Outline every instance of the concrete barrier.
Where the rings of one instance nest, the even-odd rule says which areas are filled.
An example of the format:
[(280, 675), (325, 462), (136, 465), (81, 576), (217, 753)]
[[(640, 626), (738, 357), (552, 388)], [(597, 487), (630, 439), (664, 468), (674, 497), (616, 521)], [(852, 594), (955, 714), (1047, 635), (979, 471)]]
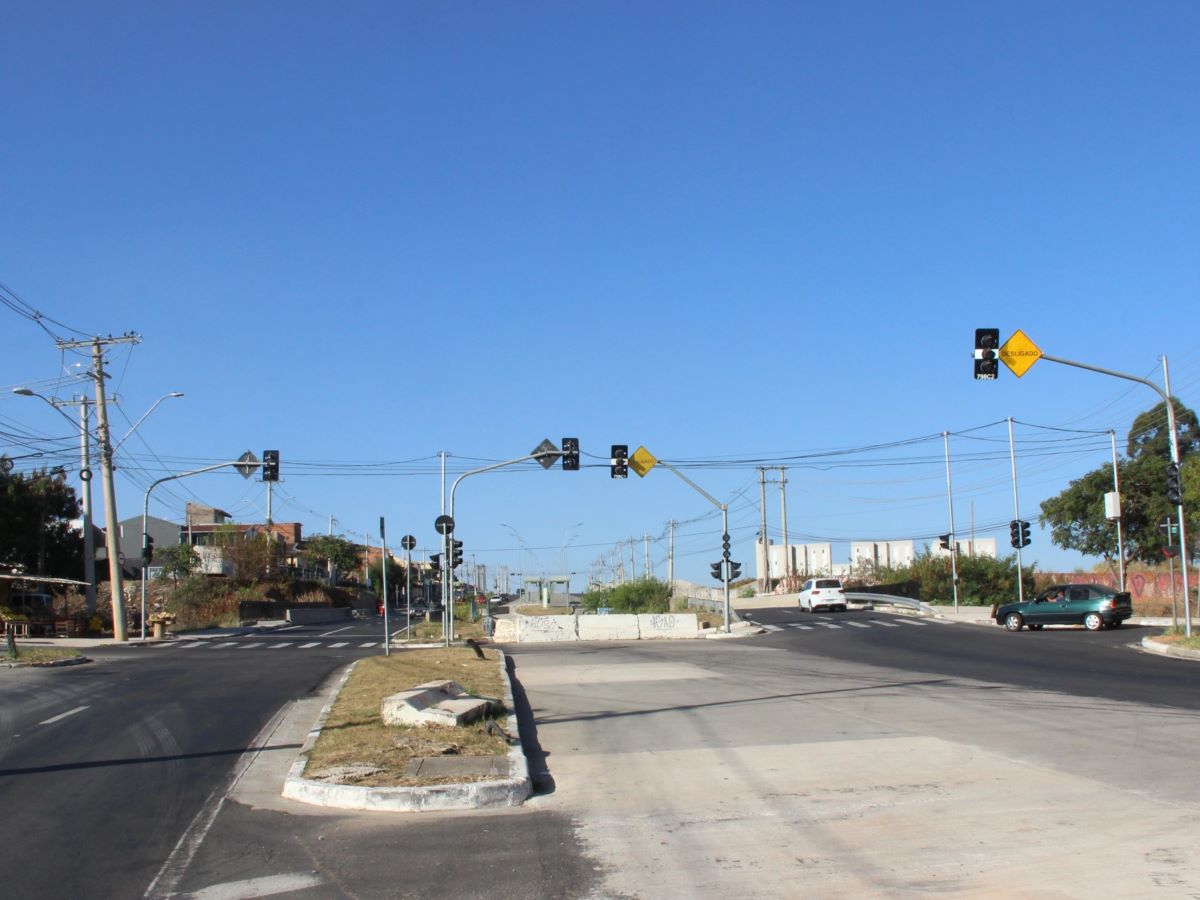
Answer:
[(352, 617), (352, 609), (345, 607), (300, 607), (298, 608), (289, 608), (286, 613), (287, 621), (292, 624), (304, 625), (343, 621), (350, 621)]
[(518, 638), (518, 617), (509, 615), (495, 617), (492, 639), (497, 642), (515, 642)]
[(639, 616), (631, 614), (609, 614), (605, 615), (585, 615), (577, 618), (577, 632), (579, 640), (636, 640), (640, 638), (639, 625)]
[[(695, 613), (664, 613), (660, 614), (637, 614), (638, 627), (641, 639), (696, 639), (698, 632), (698, 619)], [(582, 620), (580, 631), (582, 638)]]
[(576, 626), (576, 617), (568, 615), (548, 615), (544, 616), (520, 616), (517, 620), (517, 642), (573, 641), (577, 639)]

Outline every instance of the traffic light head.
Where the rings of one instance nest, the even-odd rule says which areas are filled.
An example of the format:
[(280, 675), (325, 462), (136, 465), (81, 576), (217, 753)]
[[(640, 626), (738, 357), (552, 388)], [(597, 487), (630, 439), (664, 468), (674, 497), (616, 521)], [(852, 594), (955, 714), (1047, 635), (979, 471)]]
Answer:
[(975, 380), (995, 380), (998, 374), (999, 329), (993, 328), (984, 328), (975, 330), (974, 373)]
[(716, 580), (723, 581), (723, 572), (724, 564), (723, 561), (710, 564), (712, 577)]
[(1167, 470), (1166, 487), (1166, 496), (1169, 503), (1178, 506), (1182, 500), (1182, 493), (1179, 468), (1178, 465), (1173, 462), (1168, 464)]
[(729, 561), (729, 580), (732, 581), (739, 579), (741, 576), (741, 565), (739, 562)]
[(429, 558), (432, 574), (437, 575), (441, 573), (441, 564), (442, 554), (431, 554)]
[(1020, 543), (1021, 537), (1021, 520), (1012, 520), (1010, 523), (1010, 543), (1013, 548), (1018, 548), (1022, 545)]
[(143, 564), (148, 566), (153, 559), (154, 549), (154, 538), (147, 533), (144, 533), (143, 540), (142, 554)]
[(949, 550), (952, 534), (944, 534), (939, 536), (939, 545), (942, 550)]
[(568, 471), (578, 471), (580, 468), (580, 455), (579, 442), (578, 438), (563, 437), (562, 442), (562, 469)]
[(263, 452), (262, 467), (262, 480), (265, 482), (277, 482), (279, 479), (280, 461), (280, 455), (278, 450), (266, 450)]
[(455, 568), (463, 562), (463, 542), (460, 540), (452, 539), (451, 544), (451, 551), (450, 568)]
[(1020, 546), (1023, 547), (1027, 546), (1031, 543), (1030, 532), (1030, 522), (1021, 520), (1020, 525)]
[(628, 445), (611, 445), (610, 470), (610, 476), (613, 478), (626, 478), (628, 474)]

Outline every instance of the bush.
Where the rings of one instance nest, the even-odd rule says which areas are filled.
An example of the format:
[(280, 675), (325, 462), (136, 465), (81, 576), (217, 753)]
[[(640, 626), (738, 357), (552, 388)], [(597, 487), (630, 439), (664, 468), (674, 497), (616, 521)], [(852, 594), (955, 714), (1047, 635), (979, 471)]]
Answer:
[(608, 608), (617, 613), (664, 613), (669, 611), (670, 601), (670, 586), (656, 579), (642, 579), (637, 581), (620, 585), (610, 590), (591, 591), (583, 596), (583, 606), (588, 612), (593, 612), (602, 607)]

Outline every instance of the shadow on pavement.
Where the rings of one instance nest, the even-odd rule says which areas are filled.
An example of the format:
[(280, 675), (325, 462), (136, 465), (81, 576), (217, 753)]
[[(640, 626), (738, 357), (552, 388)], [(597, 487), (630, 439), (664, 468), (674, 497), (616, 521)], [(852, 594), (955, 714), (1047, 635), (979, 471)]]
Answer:
[(541, 747), (538, 738), (536, 724), (526, 693), (516, 673), (515, 661), (512, 656), (505, 654), (506, 666), (512, 688), (513, 700), (518, 722), (518, 733), (527, 760), (533, 793), (537, 795), (547, 795), (555, 792), (555, 783), (546, 761), (549, 754)]

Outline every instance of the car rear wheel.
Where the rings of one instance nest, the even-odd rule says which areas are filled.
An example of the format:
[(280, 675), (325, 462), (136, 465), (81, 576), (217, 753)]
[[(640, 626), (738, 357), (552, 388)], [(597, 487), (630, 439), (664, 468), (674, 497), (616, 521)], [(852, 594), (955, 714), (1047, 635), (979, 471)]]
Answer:
[(1012, 632), (1019, 632), (1023, 626), (1023, 620), (1020, 614), (1014, 612), (1007, 615), (1005, 619), (1004, 625), (1006, 629)]
[(1098, 631), (1102, 629), (1104, 625), (1103, 619), (1099, 613), (1092, 612), (1084, 616), (1083, 623), (1086, 629), (1090, 631)]

